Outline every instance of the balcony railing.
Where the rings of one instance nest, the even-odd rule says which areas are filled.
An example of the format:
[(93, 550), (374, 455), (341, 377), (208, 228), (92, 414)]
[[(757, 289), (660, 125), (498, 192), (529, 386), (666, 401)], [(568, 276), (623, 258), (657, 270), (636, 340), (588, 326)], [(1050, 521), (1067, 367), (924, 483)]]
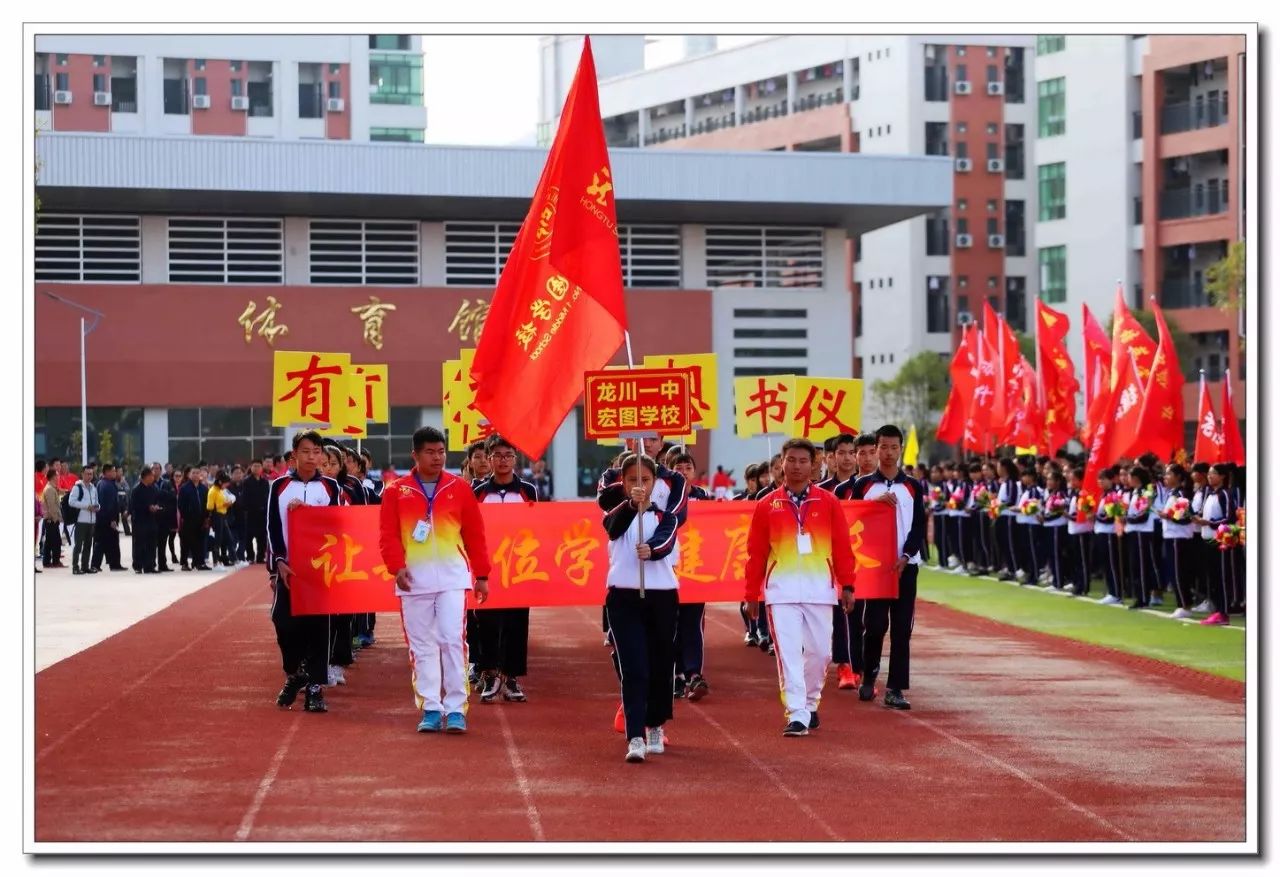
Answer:
[(1197, 282), (1190, 277), (1166, 276), (1163, 280), (1161, 286), (1161, 298), (1163, 307), (1173, 309), (1186, 308), (1205, 307), (1209, 304), (1208, 299), (1203, 287), (1203, 280)]
[(1141, 139), (1143, 136), (1142, 122), (1143, 124), (1143, 115), (1141, 111), (1134, 111), (1132, 114), (1132, 139)]
[(1021, 145), (1014, 147), (1006, 146), (1004, 153), (1005, 169), (1005, 179), (1023, 179), (1025, 175), (1024, 149)]
[(1228, 207), (1225, 192), (1218, 188), (1208, 189), (1202, 188), (1182, 187), (1163, 190), (1160, 194), (1160, 219), (1165, 220), (1181, 219), (1225, 213)]
[(1222, 125), (1228, 121), (1228, 104), (1224, 98), (1217, 98), (1212, 100), (1166, 104), (1161, 109), (1161, 132), (1165, 134), (1177, 133)]

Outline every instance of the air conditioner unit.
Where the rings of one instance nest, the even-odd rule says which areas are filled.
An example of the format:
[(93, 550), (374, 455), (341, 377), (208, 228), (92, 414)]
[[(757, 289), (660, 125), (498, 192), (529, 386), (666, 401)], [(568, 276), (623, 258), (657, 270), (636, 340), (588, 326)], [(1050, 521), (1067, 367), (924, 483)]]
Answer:
[(987, 171), (993, 173), (1002, 173), (1004, 170), (1004, 163), (1002, 159), (998, 158), (993, 158), (987, 160)]
[(211, 104), (209, 95), (194, 95), (192, 103), (193, 107), (197, 109), (209, 109)]
[(70, 105), (72, 102), (72, 92), (68, 91), (54, 91), (54, 103), (57, 104)]
[(998, 234), (992, 234), (988, 236), (988, 247), (994, 249), (1003, 248), (1005, 243), (1004, 235)]
[(974, 321), (973, 315), (967, 311), (957, 311), (957, 324), (961, 327), (967, 326), (973, 323)]
[(988, 95), (996, 96), (1004, 94), (1004, 84), (1000, 81), (995, 81), (991, 82), (988, 82), (986, 87)]
[(247, 111), (249, 108), (249, 98), (246, 96), (232, 96), (230, 106), (233, 111)]
[(108, 92), (94, 92), (93, 99), (94, 106), (111, 106), (111, 94)]
[(957, 158), (955, 161), (955, 168), (957, 172), (971, 172), (972, 163), (971, 159), (967, 158)]
[(327, 100), (326, 107), (327, 111), (336, 113), (344, 111), (344, 99), (340, 98), (328, 98)]
[(970, 248), (972, 245), (972, 237), (970, 234), (962, 233), (956, 235), (955, 243), (957, 248)]
[(972, 89), (971, 81), (966, 80), (957, 80), (954, 85), (954, 90), (957, 95), (967, 95), (971, 93)]

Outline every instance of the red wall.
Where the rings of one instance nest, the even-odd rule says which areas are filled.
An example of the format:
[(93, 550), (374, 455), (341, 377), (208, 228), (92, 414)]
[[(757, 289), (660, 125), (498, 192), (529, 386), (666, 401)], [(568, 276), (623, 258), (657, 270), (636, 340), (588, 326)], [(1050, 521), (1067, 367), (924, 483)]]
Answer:
[[(36, 290), (47, 289), (106, 314), (87, 342), (87, 389), (91, 406), (214, 407), (264, 406), (270, 403), (272, 349), (350, 352), (355, 362), (390, 364), (390, 404), (398, 406), (440, 404), (440, 364), (468, 345), (447, 330), (463, 300), (491, 299), (492, 290), (469, 288), (379, 287), (54, 284), (40, 283)], [(630, 327), (636, 358), (655, 353), (699, 353), (711, 351), (711, 295), (707, 289), (627, 292)], [(79, 406), (79, 316), (64, 305), (38, 294), (35, 299), (35, 402), (36, 406)], [(270, 294), (281, 303), (275, 322), (288, 326), (288, 335), (277, 336), (274, 349), (256, 333), (248, 344), (238, 319), (252, 299), (262, 311)], [(350, 308), (368, 303), (370, 295), (397, 306), (383, 321), (383, 349), (377, 350), (363, 340), (363, 324)], [(625, 350), (620, 350), (612, 362), (625, 363)]]
[(196, 77), (204, 77), (210, 102), (209, 109), (197, 109), (192, 107), (192, 133), (198, 135), (214, 135), (245, 136), (247, 129), (247, 112), (231, 110), (230, 80), (233, 75), (246, 83), (246, 88), (242, 89), (242, 94), (247, 94), (247, 63), (242, 64), (240, 72), (232, 74), (229, 60), (206, 59), (204, 71), (196, 69), (194, 60), (188, 61), (188, 76), (192, 83), (192, 93), (194, 97), (194, 81)]
[(111, 69), (109, 63), (100, 68), (93, 67), (91, 55), (68, 54), (66, 66), (57, 66), (57, 54), (49, 53), (49, 62), (51, 93), (57, 90), (57, 73), (68, 73), (68, 86), (73, 96), (71, 105), (52, 104), (52, 126), (54, 131), (79, 131), (110, 132), (111, 111), (109, 106), (94, 106), (93, 101), (93, 77), (95, 73), (103, 74), (106, 81), (104, 90), (110, 91)]
[(340, 92), (344, 102), (344, 110), (340, 113), (325, 112), (326, 139), (351, 140), (352, 89), (351, 91), (350, 64), (341, 64), (337, 74), (329, 74), (329, 65), (324, 64), (324, 97), (327, 105), (330, 81), (338, 81), (341, 86)]

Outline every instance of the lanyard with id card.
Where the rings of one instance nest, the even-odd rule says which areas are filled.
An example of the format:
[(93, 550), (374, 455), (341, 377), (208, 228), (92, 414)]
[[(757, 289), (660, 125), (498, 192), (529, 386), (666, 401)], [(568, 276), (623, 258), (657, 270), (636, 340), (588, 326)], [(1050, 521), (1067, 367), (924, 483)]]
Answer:
[(801, 556), (811, 555), (813, 550), (811, 534), (807, 533), (804, 528), (803, 519), (803, 502), (798, 506), (793, 502), (790, 503), (792, 514), (795, 516), (798, 527), (797, 536), (797, 554)]
[(432, 527), (432, 510), (435, 498), (439, 490), (439, 480), (435, 481), (437, 491), (429, 495), (425, 484), (415, 471), (415, 478), (418, 482), (427, 501), (427, 517), (418, 521), (412, 533), (412, 537), (415, 542), (424, 543), (429, 539)]

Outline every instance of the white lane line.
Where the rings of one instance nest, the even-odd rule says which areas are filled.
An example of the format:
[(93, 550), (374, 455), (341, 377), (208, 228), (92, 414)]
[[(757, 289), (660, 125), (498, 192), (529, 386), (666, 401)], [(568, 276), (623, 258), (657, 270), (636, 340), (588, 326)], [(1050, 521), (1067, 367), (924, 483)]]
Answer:
[(36, 761), (39, 762), (80, 731), (97, 721), (104, 713), (131, 693), (147, 683), (151, 678), (184, 655), (200, 643), (252, 600), (261, 598), (262, 594), (255, 589), (238, 605), (232, 609), (221, 619), (125, 688), (114, 698), (101, 706), (37, 754)]
[(496, 711), (502, 731), (507, 751), (515, 776), (517, 784), (526, 805), (526, 812), (530, 827), (536, 841), (545, 841), (546, 839), (542, 826), (539, 812), (533, 800), (532, 789), (524, 770), (522, 759), (516, 746), (514, 736), (502, 705), (498, 705)]
[(235, 835), (235, 841), (242, 842), (247, 840), (257, 816), (268, 793), (273, 785), (279, 770), (299, 726), (301, 714), (295, 716), (271, 761), (255, 793), (253, 800), (244, 815)]
[(1129, 841), (1138, 840), (1095, 812), (1075, 802), (1016, 767), (960, 738), (926, 720), (904, 711), (901, 715), (919, 723), (935, 733), (1016, 777), (1074, 811), (1084, 816), (1124, 840)]

